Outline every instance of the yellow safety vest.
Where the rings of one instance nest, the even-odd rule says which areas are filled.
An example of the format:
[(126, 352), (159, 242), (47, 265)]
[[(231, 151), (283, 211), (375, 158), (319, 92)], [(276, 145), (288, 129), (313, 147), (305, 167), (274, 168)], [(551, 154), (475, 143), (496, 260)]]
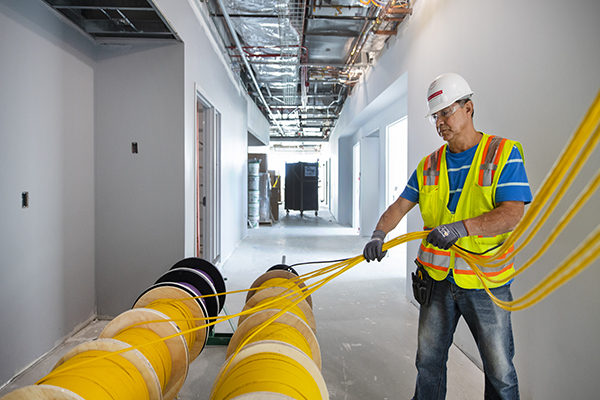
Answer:
[[(455, 212), (451, 213), (448, 208), (450, 188), (445, 154), (447, 145), (441, 147), (433, 153), (421, 160), (417, 169), (417, 176), (419, 184), (419, 206), (426, 230), (442, 225), (478, 216), (495, 208), (495, 193), (499, 178), (515, 144), (523, 156), (521, 143), (482, 133), (483, 137), (480, 141), (463, 187)], [(453, 276), (457, 285), (466, 289), (483, 289), (483, 285), (477, 276), (463, 259), (453, 250), (443, 250), (430, 244), (424, 238), (418, 252), (417, 258), (433, 279), (440, 281), (447, 277), (450, 269), (453, 269)], [(456, 244), (472, 252), (482, 253), (503, 242), (511, 233), (507, 233), (490, 237), (470, 236), (459, 239)], [(491, 268), (482, 268), (482, 272), (488, 277), (502, 279), (514, 272), (514, 259), (511, 255), (514, 249), (512, 246), (500, 259), (508, 261), (499, 267)], [(485, 282), (491, 288), (503, 285)], [(488, 257), (496, 253), (495, 249), (484, 255)]]

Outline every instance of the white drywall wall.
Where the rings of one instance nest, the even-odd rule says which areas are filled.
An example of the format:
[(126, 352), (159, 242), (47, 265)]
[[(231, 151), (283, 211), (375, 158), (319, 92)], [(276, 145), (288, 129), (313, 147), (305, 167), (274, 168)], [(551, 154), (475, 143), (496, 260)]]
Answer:
[[(177, 261), (184, 257), (184, 193), (183, 74), (183, 44), (163, 45), (112, 45), (99, 48), (95, 73), (95, 91), (96, 133), (95, 138), (96, 174), (96, 283), (98, 315), (113, 317), (131, 307), (138, 296)], [(138, 154), (132, 154), (132, 142), (138, 144)]]
[[(414, 11), (388, 46), (362, 85), (358, 86), (346, 104), (357, 117), (399, 77), (408, 71), (409, 170), (414, 169), (421, 158), (443, 144), (428, 121), (423, 119), (426, 109), (425, 93), (430, 82), (441, 73), (452, 71), (462, 74), (470, 83), (475, 93), (475, 125), (478, 130), (522, 141), (525, 149), (526, 165), (533, 190), (538, 188), (568, 139), (583, 117), (600, 87), (598, 43), (600, 39), (600, 3), (593, 0), (577, 0), (566, 5), (561, 1), (497, 2), (420, 0), (414, 2)], [(600, 350), (596, 340), (600, 331), (600, 316), (594, 310), (600, 306), (600, 293), (597, 289), (600, 273), (597, 263), (538, 305), (513, 314), (516, 350), (516, 363), (521, 383), (522, 399), (595, 398), (600, 390), (600, 383), (595, 376), (600, 368)], [(514, 296), (521, 296), (572, 250), (599, 221), (593, 207), (600, 200), (595, 196), (583, 213), (531, 272), (520, 276), (513, 285)], [(456, 343), (471, 356), (477, 351), (464, 324), (457, 332)], [(517, 260), (522, 263), (544, 242), (542, 234)], [(411, 213), (408, 231), (423, 229), (419, 213)], [(560, 210), (564, 210), (586, 181), (581, 179)], [(345, 186), (340, 176), (339, 198), (351, 195), (351, 186)], [(331, 149), (341, 149), (347, 140), (343, 131), (333, 133), (342, 139)], [(599, 168), (597, 154), (587, 169), (588, 177)], [(407, 257), (414, 257), (418, 243), (410, 242)], [(339, 170), (352, 169), (340, 156)], [(553, 228), (550, 223), (543, 231)]]
[[(0, 305), (0, 355), (0, 385), (62, 341), (95, 315), (94, 268), (94, 221), (93, 78), (94, 56), (92, 43), (60, 20), (40, 1), (3, 0), (0, 4), (0, 158)], [(30, 208), (21, 209), (21, 194), (24, 190), (30, 193)]]
[(196, 98), (195, 87), (198, 87), (202, 94), (221, 114), (221, 261), (227, 259), (242, 238), (246, 236), (247, 212), (247, 97), (234, 82), (233, 74), (227, 64), (223, 62), (224, 56), (217, 42), (210, 37), (210, 25), (206, 25), (198, 7), (206, 5), (195, 0), (183, 1), (157, 0), (155, 2), (166, 16), (185, 43), (183, 95), (184, 129), (185, 197), (185, 256), (193, 256), (195, 247), (195, 210), (194, 206), (195, 200), (195, 104)]

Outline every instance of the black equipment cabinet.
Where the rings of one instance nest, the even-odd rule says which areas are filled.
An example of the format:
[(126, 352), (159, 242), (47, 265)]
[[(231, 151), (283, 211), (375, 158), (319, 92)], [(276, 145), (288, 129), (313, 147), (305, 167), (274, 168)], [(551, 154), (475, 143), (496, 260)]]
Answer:
[(300, 162), (296, 163), (286, 163), (285, 194), (285, 205), (286, 213), (289, 214), (289, 210), (295, 210), (300, 211), (302, 216), (304, 211), (314, 210), (316, 215), (318, 215), (319, 202), (318, 199), (318, 163), (311, 163)]

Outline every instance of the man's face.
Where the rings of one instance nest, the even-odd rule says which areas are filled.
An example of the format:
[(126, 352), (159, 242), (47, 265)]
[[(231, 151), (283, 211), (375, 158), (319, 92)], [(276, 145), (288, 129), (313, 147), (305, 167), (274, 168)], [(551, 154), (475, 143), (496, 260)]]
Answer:
[(471, 121), (470, 112), (472, 109), (472, 103), (468, 101), (461, 107), (458, 101), (440, 111), (434, 115), (436, 130), (446, 143), (456, 137)]

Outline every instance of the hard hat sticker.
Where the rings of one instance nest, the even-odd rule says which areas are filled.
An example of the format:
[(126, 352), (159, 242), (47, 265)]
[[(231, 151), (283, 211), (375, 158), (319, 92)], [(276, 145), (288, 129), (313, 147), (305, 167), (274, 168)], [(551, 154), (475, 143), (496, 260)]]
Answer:
[(439, 96), (443, 94), (443, 90), (440, 90), (430, 95), (427, 99), (427, 101), (430, 101), (434, 98)]

